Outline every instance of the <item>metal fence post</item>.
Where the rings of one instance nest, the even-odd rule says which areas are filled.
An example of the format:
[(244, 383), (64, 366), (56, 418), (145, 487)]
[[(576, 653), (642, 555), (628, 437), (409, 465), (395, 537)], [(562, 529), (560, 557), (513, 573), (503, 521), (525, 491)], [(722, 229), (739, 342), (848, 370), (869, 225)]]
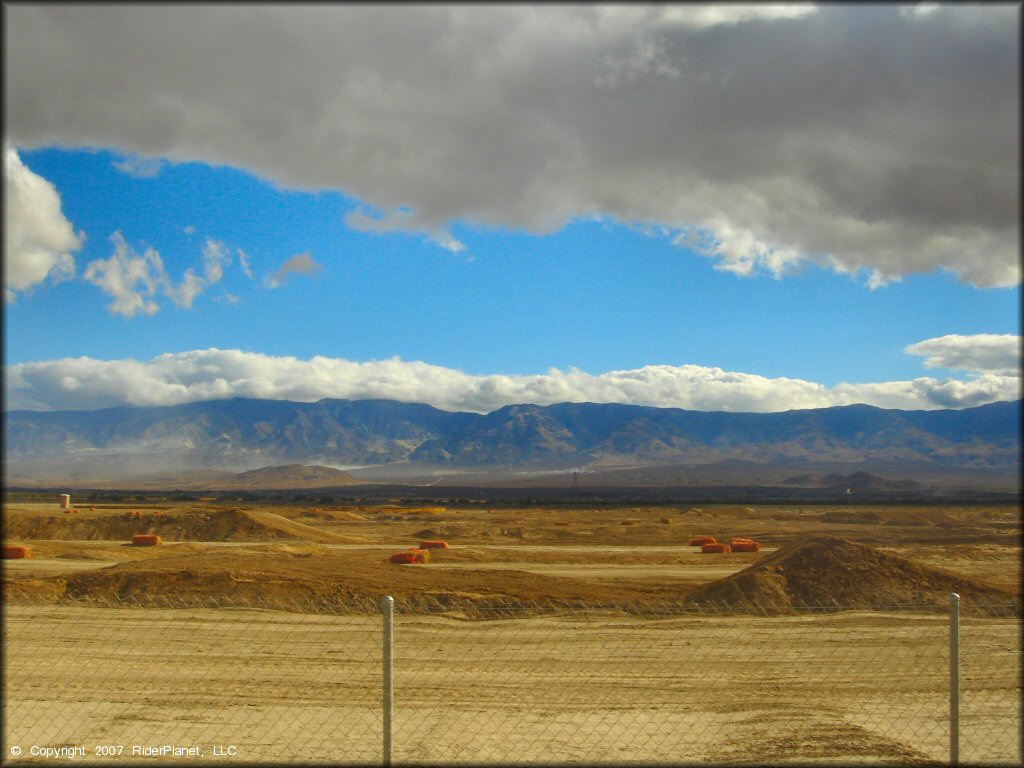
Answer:
[(950, 593), (950, 615), (949, 634), (950, 656), (950, 721), (949, 725), (950, 765), (955, 766), (959, 765), (960, 756), (959, 731), (960, 685), (959, 632), (959, 604), (960, 598), (957, 593)]
[(383, 617), (383, 766), (390, 766), (392, 757), (392, 723), (393, 701), (393, 617), (394, 601), (392, 596), (385, 596), (381, 602), (381, 606)]

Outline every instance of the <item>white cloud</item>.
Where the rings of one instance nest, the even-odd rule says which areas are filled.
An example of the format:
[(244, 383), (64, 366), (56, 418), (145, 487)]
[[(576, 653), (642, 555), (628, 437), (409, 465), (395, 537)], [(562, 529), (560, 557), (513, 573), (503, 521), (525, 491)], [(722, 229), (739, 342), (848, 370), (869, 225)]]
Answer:
[(926, 356), (925, 365), (929, 368), (943, 368), (1004, 376), (1021, 375), (1021, 336), (1009, 334), (986, 334), (964, 335), (952, 334), (923, 341), (906, 347), (904, 351), (909, 354)]
[(111, 312), (130, 318), (140, 313), (152, 315), (159, 311), (159, 306), (152, 298), (165, 279), (163, 262), (158, 252), (152, 248), (148, 248), (140, 256), (125, 241), (120, 232), (115, 232), (111, 239), (114, 244), (114, 252), (108, 260), (97, 259), (89, 263), (83, 276), (86, 281), (93, 284), (115, 299), (109, 307)]
[(324, 398), (360, 399), (381, 398), (427, 403), (449, 411), (488, 412), (508, 404), (574, 402), (625, 403), (663, 407), (741, 412), (769, 412), (860, 403), (899, 409), (957, 408), (1020, 398), (1020, 377), (986, 373), (969, 382), (925, 377), (909, 381), (838, 385), (831, 388), (801, 379), (773, 378), (694, 365), (652, 366), (593, 375), (574, 369), (534, 375), (470, 375), (458, 370), (396, 358), (362, 363), (320, 356), (308, 360), (232, 350), (209, 349), (165, 354), (151, 360), (98, 360), (86, 357), (17, 364), (5, 367), (7, 408), (40, 410), (112, 407), (118, 405), (167, 405), (237, 396), (312, 402)]
[(918, 4), (912, 10), (882, 4), (742, 5), (724, 4), (650, 6), (520, 5), (485, 7), (459, 5), (134, 6), (14, 4), (6, 10), (6, 131), (21, 146), (108, 146), (135, 155), (242, 167), (290, 189), (338, 189), (386, 215), (375, 224), (353, 215), (350, 225), (421, 232), (452, 250), (462, 246), (449, 235), (455, 222), (550, 233), (574, 218), (597, 214), (678, 232), (691, 228), (709, 233), (707, 255), (730, 272), (782, 276), (801, 263), (817, 263), (882, 285), (906, 275), (946, 270), (979, 287), (1019, 285), (1019, 8), (1013, 5)]
[(113, 162), (112, 166), (119, 171), (135, 178), (145, 179), (157, 177), (167, 163), (159, 158), (145, 158), (135, 155), (131, 155), (122, 160)]
[(156, 314), (161, 309), (155, 298), (159, 293), (167, 297), (176, 305), (183, 308), (191, 308), (196, 298), (208, 288), (222, 280), (224, 268), (231, 263), (230, 252), (224, 244), (208, 238), (202, 251), (203, 275), (199, 276), (192, 267), (186, 269), (181, 282), (176, 285), (167, 273), (161, 255), (150, 246), (140, 255), (125, 241), (121, 232), (115, 232), (111, 239), (114, 244), (114, 252), (110, 258), (91, 261), (83, 275), (84, 279), (100, 288), (114, 299), (109, 308), (111, 312), (129, 318), (141, 313), (148, 315)]
[(240, 248), (235, 250), (237, 250), (240, 265), (247, 277), (251, 280), (254, 278), (250, 264), (249, 255)]
[(718, 260), (714, 268), (743, 276), (749, 276), (758, 271), (766, 271), (778, 279), (795, 268), (803, 261), (803, 257), (794, 250), (774, 247), (768, 243), (759, 241), (752, 231), (735, 227), (725, 220), (710, 221), (707, 229), (696, 231), (688, 229), (674, 236), (673, 243), (688, 248), (700, 254)]
[(223, 269), (231, 264), (231, 254), (224, 244), (208, 238), (202, 252), (204, 268), (204, 276), (206, 285), (214, 285), (223, 278)]
[(13, 302), (18, 292), (24, 292), (49, 279), (57, 283), (72, 278), (76, 268), (72, 252), (82, 248), (84, 233), (75, 234), (71, 225), (62, 212), (60, 195), (52, 183), (33, 172), (23, 164), (15, 148), (5, 145), (4, 152), (5, 178), (4, 263), (5, 302)]
[(277, 272), (266, 281), (269, 288), (277, 288), (283, 285), (287, 279), (288, 275), (292, 273), (308, 275), (313, 274), (322, 269), (322, 265), (313, 260), (309, 252), (296, 254), (283, 264)]
[(185, 270), (181, 284), (175, 286), (165, 275), (162, 284), (164, 294), (176, 305), (182, 308), (191, 308), (194, 301), (205, 289), (205, 284), (202, 278), (196, 275), (193, 269), (190, 267)]

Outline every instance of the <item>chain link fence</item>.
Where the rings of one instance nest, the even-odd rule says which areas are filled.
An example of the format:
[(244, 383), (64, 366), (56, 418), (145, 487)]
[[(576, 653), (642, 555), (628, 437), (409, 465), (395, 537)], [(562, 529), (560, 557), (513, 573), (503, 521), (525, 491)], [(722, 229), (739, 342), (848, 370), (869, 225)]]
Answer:
[[(1009, 606), (990, 606), (989, 617), (978, 611), (964, 610), (961, 617), (959, 647), (960, 704), (959, 709), (959, 740), (961, 761), (979, 764), (1024, 764), (1021, 739), (1022, 722), (1021, 617), (1019, 605), (1014, 610)], [(969, 602), (964, 600), (964, 608), (969, 608)]]
[[(4, 762), (51, 762), (55, 758), (101, 762), (188, 759), (313, 763), (740, 763), (793, 762), (946, 763), (957, 745), (960, 762), (1021, 764), (1020, 602), (979, 605), (965, 599), (957, 633), (948, 612), (926, 605), (847, 610), (809, 605), (786, 611), (701, 607), (672, 603), (611, 604), (515, 601), (477, 596), (396, 599), (393, 623), (386, 621), (379, 601), (123, 600), (45, 602), (9, 595), (4, 610)], [(390, 707), (385, 702), (386, 632), (392, 635)], [(951, 701), (951, 668), (959, 680), (958, 712)], [(950, 665), (953, 634), (959, 638), (959, 667)]]
[[(79, 747), (78, 756), (96, 762), (156, 759), (162, 764), (180, 758), (281, 762), (381, 762), (380, 613), (371, 601), (363, 606), (229, 600), (199, 608), (174, 599), (146, 600), (137, 598), (123, 602), (108, 600), (105, 604), (9, 605), (5, 608), (4, 755), (9, 761), (12, 747), (20, 746), (22, 760), (69, 756), (69, 748)], [(32, 746), (56, 751), (33, 756)]]

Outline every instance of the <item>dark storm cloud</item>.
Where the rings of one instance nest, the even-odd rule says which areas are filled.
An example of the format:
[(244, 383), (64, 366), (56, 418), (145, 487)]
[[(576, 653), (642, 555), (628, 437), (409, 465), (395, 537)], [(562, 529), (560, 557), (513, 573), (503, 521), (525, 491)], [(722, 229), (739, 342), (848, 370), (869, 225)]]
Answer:
[(490, 6), (256, 6), (7, 6), (6, 114), (9, 138), (20, 149), (46, 145), (110, 147), (142, 157), (205, 161), (243, 167), (290, 188), (342, 190), (379, 210), (374, 227), (418, 230), (458, 248), (446, 230), (457, 220), (551, 232), (574, 216), (597, 215), (664, 226), (738, 274), (765, 269), (780, 274), (806, 258), (849, 272), (869, 271), (874, 285), (909, 273), (948, 269), (978, 286), (1009, 286), (1019, 282), (1019, 6), (942, 6), (916, 13), (897, 6)]

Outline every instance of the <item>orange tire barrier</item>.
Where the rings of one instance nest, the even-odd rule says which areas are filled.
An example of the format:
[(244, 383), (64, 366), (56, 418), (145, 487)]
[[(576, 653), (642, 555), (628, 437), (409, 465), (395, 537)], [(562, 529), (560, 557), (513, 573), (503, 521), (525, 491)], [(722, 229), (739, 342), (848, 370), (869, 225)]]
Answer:
[(79, 512), (79, 510), (77, 509), (73, 509), (70, 511), (74, 514), (78, 514)]
[(752, 539), (740, 537), (733, 537), (730, 542), (730, 544), (743, 543), (752, 543), (753, 541)]
[(420, 542), (419, 549), (446, 549), (450, 547), (447, 542), (442, 540), (429, 540)]
[(747, 541), (745, 542), (736, 542), (731, 545), (732, 552), (759, 552), (762, 546), (756, 541)]
[(136, 546), (150, 546), (162, 544), (162, 540), (160, 536), (153, 534), (136, 534), (132, 536), (131, 543)]
[(390, 556), (389, 561), (395, 564), (406, 564), (427, 563), (429, 560), (429, 551), (418, 549), (412, 549), (402, 552)]
[(703, 546), (709, 544), (716, 544), (717, 542), (716, 538), (711, 536), (699, 536), (690, 540), (689, 546)]
[(26, 546), (12, 545), (4, 545), (2, 555), (3, 559), (22, 559), (31, 558), (32, 554), (31, 548)]
[(671, 524), (672, 522), (672, 518), (670, 517), (664, 517), (659, 520), (663, 524)]
[(728, 553), (732, 551), (730, 545), (719, 543), (709, 543), (702, 546), (702, 553)]

